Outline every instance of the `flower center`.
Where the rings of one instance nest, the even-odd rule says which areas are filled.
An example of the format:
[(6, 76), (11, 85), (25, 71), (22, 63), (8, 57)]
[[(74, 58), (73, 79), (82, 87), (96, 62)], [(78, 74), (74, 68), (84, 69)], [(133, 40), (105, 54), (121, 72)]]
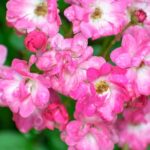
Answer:
[(101, 81), (97, 83), (96, 86), (96, 92), (100, 94), (102, 94), (108, 90), (109, 88), (109, 84), (108, 86), (107, 82), (103, 81)]
[(36, 84), (33, 80), (27, 79), (25, 81), (26, 87), (28, 92), (30, 93), (34, 92), (34, 91), (36, 88)]
[(45, 16), (46, 15), (48, 11), (47, 5), (44, 1), (43, 3), (41, 3), (36, 7), (35, 11), (34, 11), (37, 16)]
[(95, 9), (91, 16), (92, 19), (100, 19), (102, 16), (102, 12), (100, 8), (95, 8)]

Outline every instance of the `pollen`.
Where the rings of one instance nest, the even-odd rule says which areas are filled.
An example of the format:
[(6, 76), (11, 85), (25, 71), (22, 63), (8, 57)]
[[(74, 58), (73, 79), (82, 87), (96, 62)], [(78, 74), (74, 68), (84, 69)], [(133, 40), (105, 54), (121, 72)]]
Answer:
[(100, 19), (102, 16), (102, 12), (100, 8), (95, 8), (95, 9), (91, 16), (92, 19)]
[(45, 16), (47, 14), (48, 10), (47, 4), (43, 2), (44, 3), (41, 3), (38, 5), (37, 6), (35, 10), (36, 11), (34, 11), (37, 16)]
[(100, 94), (102, 94), (107, 91), (108, 91), (109, 87), (108, 83), (105, 81), (101, 81), (97, 83), (96, 86), (96, 92)]

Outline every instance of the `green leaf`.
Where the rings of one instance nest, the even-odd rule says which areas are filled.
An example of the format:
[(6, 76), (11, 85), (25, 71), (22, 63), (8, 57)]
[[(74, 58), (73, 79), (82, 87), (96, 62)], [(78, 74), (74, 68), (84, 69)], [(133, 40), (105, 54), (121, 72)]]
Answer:
[(25, 49), (24, 42), (24, 36), (18, 36), (14, 31), (10, 36), (10, 44), (15, 48), (13, 49), (20, 50), (24, 50)]
[(48, 143), (49, 149), (52, 150), (67, 150), (67, 145), (61, 140), (60, 136), (60, 132), (56, 129), (52, 131), (47, 130), (46, 129), (44, 133), (46, 134), (49, 142)]
[(32, 150), (32, 147), (31, 144), (23, 137), (24, 136), (16, 132), (12, 131), (1, 131), (0, 136), (0, 149), (3, 150)]
[(150, 144), (147, 149), (148, 150), (150, 150)]

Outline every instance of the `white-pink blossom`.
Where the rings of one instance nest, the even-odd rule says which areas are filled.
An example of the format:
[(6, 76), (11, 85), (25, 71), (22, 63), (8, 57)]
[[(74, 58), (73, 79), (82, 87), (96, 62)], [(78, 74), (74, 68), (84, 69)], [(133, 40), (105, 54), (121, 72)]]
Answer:
[(73, 23), (73, 29), (74, 33), (75, 33), (81, 32), (82, 33), (88, 38), (96, 39), (102, 37), (102, 36), (115, 35), (119, 33), (123, 29), (124, 25), (128, 22), (128, 18), (126, 12), (127, 5), (128, 3), (127, 2), (118, 0), (119, 1), (113, 0), (89, 0), (87, 1), (79, 1), (79, 4), (73, 4), (64, 11), (65, 15), (68, 19), (70, 21)]
[(129, 81), (129, 85), (127, 85), (130, 93), (132, 94), (130, 95), (135, 95), (139, 96), (140, 94), (145, 95), (149, 95), (150, 93), (150, 83), (149, 79), (150, 71), (150, 61), (149, 63), (150, 53), (149, 49), (150, 47), (150, 35), (148, 31), (142, 27), (136, 26), (133, 27), (129, 28), (125, 34), (124, 34), (122, 42), (122, 46), (116, 49), (111, 53), (111, 57), (112, 61), (116, 63), (119, 67), (128, 69), (127, 70), (127, 74), (126, 75)]
[(112, 133), (113, 133), (107, 126), (103, 124), (99, 124), (96, 126), (94, 126), (89, 124), (85, 124), (82, 122), (77, 120), (73, 120), (75, 121), (72, 121), (67, 125), (66, 130), (63, 131), (61, 135), (62, 139), (66, 142), (69, 147), (69, 150), (113, 150), (114, 144), (115, 143), (117, 139)]
[(28, 33), (36, 29), (42, 30), (44, 32), (48, 35), (51, 36), (55, 35), (58, 31), (61, 23), (58, 13), (59, 13), (59, 10), (57, 8), (57, 0), (36, 0), (32, 1), (24, 0), (9, 0), (7, 3), (7, 16), (6, 14), (7, 21), (9, 24), (11, 26), (17, 29), (19, 32), (24, 33)]

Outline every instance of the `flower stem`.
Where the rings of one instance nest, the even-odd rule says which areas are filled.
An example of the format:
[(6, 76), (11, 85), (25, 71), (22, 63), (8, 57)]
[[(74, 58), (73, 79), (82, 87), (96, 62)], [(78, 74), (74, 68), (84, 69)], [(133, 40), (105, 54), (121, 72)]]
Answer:
[[(106, 49), (103, 49), (104, 53), (101, 54), (101, 56), (102, 56), (107, 60), (111, 59), (109, 57), (110, 51), (114, 44), (118, 41), (120, 41), (121, 38), (126, 29), (127, 29), (132, 25), (134, 24), (131, 22), (129, 22), (120, 33), (118, 33), (115, 37), (109, 44)], [(104, 46), (104, 48), (105, 48), (105, 47)]]
[(122, 149), (123, 150), (129, 150), (129, 148), (127, 144), (125, 144)]

